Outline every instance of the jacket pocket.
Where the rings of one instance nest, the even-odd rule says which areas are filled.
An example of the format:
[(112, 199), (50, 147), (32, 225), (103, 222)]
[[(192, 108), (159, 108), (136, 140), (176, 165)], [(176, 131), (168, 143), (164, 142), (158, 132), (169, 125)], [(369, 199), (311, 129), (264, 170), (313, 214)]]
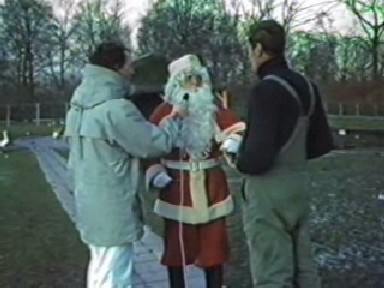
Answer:
[(107, 145), (111, 147), (117, 147), (119, 146), (117, 142), (118, 141), (112, 140), (104, 140)]
[(240, 192), (242, 196), (243, 202), (246, 203), (247, 203), (249, 199), (248, 200), (248, 196), (247, 194), (245, 185), (246, 185), (245, 179), (243, 179), (241, 185)]

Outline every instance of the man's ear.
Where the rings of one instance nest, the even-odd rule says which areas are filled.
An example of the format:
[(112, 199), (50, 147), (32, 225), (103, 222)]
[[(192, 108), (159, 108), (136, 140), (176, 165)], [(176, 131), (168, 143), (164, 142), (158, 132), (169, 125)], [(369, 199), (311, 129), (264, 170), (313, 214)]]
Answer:
[(257, 57), (261, 57), (263, 53), (263, 48), (261, 44), (259, 43), (257, 43), (255, 47), (254, 52)]

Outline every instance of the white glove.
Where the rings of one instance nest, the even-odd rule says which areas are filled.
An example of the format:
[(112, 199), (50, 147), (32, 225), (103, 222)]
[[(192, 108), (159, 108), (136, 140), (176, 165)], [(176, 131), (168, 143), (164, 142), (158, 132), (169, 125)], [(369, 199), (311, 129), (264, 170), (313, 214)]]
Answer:
[(153, 186), (156, 188), (162, 189), (166, 187), (173, 179), (165, 172), (161, 172), (155, 176), (153, 180)]
[(240, 146), (240, 141), (235, 139), (229, 138), (224, 141), (221, 147), (221, 150), (226, 152), (229, 153), (237, 154)]

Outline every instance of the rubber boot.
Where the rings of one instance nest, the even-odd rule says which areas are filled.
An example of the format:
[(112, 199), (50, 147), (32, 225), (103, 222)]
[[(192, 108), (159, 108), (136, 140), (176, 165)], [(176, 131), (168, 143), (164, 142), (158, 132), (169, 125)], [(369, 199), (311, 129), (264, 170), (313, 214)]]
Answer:
[(212, 266), (214, 267), (205, 268), (206, 286), (208, 288), (222, 288), (223, 282), (223, 271), (222, 266)]

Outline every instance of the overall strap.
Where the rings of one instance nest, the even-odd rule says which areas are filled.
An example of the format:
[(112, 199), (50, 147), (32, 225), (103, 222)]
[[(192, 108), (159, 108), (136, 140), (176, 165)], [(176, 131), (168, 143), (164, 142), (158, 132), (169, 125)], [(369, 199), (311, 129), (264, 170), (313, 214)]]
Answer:
[(315, 95), (313, 86), (307, 78), (305, 79), (309, 86), (310, 94), (310, 106), (309, 111), (307, 116), (305, 114), (302, 102), (298, 95), (297, 91), (284, 79), (276, 75), (269, 75), (265, 77), (264, 76), (263, 80), (271, 80), (275, 81), (284, 87), (294, 99), (295, 99), (299, 106), (299, 112), (300, 114), (294, 129), (290, 137), (285, 144), (281, 147), (280, 152), (281, 153), (288, 149), (294, 141), (299, 133), (300, 128), (300, 124), (303, 120), (303, 117), (308, 118), (312, 115), (314, 109), (315, 99)]
[(296, 101), (299, 106), (300, 117), (305, 115), (304, 110), (301, 99), (299, 98), (298, 94), (291, 84), (290, 84), (284, 79), (276, 75), (267, 75), (267, 76), (262, 79), (265, 80), (271, 80), (275, 81), (285, 88), (289, 93)]
[(303, 76), (306, 81), (309, 88), (310, 96), (310, 105), (308, 113), (308, 117), (312, 116), (314, 112), (316, 101), (316, 97), (314, 87), (313, 85), (307, 77)]

